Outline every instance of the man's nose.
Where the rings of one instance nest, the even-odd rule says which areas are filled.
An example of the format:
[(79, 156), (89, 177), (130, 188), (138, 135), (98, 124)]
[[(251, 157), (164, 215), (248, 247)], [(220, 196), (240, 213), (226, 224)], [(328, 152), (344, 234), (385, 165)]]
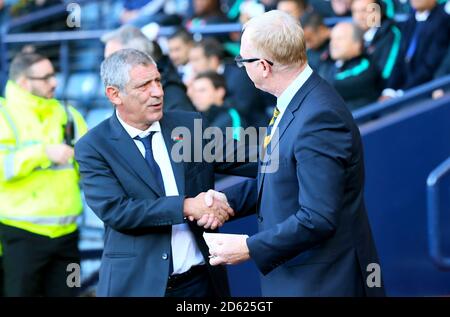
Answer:
[(156, 84), (152, 86), (151, 93), (152, 96), (155, 97), (159, 98), (163, 96), (164, 94), (164, 92), (161, 85)]
[(56, 77), (51, 77), (49, 83), (52, 88), (56, 88), (57, 84), (57, 82)]

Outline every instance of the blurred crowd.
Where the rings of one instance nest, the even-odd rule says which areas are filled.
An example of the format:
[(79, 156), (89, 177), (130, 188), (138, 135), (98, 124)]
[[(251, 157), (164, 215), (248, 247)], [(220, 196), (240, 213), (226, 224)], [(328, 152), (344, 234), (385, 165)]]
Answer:
[[(278, 9), (289, 13), (301, 22), (305, 35), (310, 66), (333, 86), (343, 98), (350, 109), (354, 110), (371, 103), (400, 96), (407, 90), (449, 73), (450, 4), (441, 0), (238, 0), (122, 0), (108, 16), (115, 26), (135, 27), (135, 33), (139, 28), (145, 36), (151, 40), (158, 51), (156, 58), (165, 70), (173, 67), (177, 71), (166, 71), (166, 80), (186, 86), (188, 98), (184, 104), (193, 104), (197, 110), (206, 111), (209, 107), (196, 105), (205, 89), (201, 84), (209, 83), (209, 89), (223, 82), (224, 97), (221, 103), (238, 111), (246, 125), (264, 126), (276, 102), (273, 97), (255, 89), (244, 71), (235, 65), (234, 58), (239, 52), (239, 32), (219, 35), (202, 35), (189, 32), (191, 28), (205, 25), (238, 22), (243, 24), (249, 19), (269, 10)], [(12, 15), (17, 15), (60, 2), (56, 0), (27, 1), (23, 0), (2, 0), (0, 5)], [(158, 37), (158, 28), (163, 26), (176, 26), (177, 30), (167, 38)], [(218, 80), (209, 79), (212, 71), (219, 75)], [(339, 18), (334, 22), (326, 22), (331, 18)]]

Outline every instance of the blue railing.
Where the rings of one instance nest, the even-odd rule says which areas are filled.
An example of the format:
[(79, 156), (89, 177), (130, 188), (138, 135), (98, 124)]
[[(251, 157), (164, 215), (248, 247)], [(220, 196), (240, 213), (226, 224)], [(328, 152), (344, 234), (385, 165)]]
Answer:
[(428, 241), (429, 253), (435, 264), (442, 269), (450, 270), (450, 257), (444, 257), (442, 250), (442, 243), (441, 239), (442, 235), (441, 228), (442, 223), (440, 221), (442, 213), (441, 195), (442, 189), (442, 181), (445, 177), (450, 175), (450, 157), (442, 163), (430, 173), (427, 179), (427, 196), (428, 230)]
[(403, 97), (393, 98), (386, 101), (373, 103), (366, 106), (353, 112), (353, 115), (358, 124), (361, 124), (379, 117), (388, 113), (396, 111), (404, 107), (421, 100), (421, 99), (430, 98), (433, 91), (439, 89), (446, 89), (450, 87), (450, 75), (437, 79), (406, 91)]

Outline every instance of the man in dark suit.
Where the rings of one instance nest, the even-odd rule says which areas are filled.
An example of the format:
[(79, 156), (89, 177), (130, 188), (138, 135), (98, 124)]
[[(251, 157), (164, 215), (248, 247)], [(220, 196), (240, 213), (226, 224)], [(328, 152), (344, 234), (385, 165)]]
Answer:
[(445, 55), (448, 46), (450, 42), (450, 18), (443, 5), (438, 4), (436, 0), (411, 0), (410, 2), (413, 9), (410, 16), (401, 29), (402, 35), (399, 54), (398, 54), (392, 74), (383, 93), (383, 99), (392, 97), (401, 96), (404, 90), (407, 90), (432, 80), (434, 72), (436, 71)]
[[(248, 74), (255, 86), (276, 96), (277, 102), (273, 118), (269, 124), (263, 148), (264, 158), (260, 164), (257, 184), (258, 196), (253, 202), (257, 204), (259, 232), (248, 238), (242, 235), (216, 237), (210, 248), (211, 264), (235, 264), (252, 258), (262, 274), (261, 284), (263, 296), (352, 296), (383, 295), (380, 275), (375, 283), (367, 282), (370, 266), (380, 267), (366, 212), (363, 195), (364, 171), (362, 145), (358, 128), (343, 101), (330, 85), (312, 71), (307, 62), (303, 32), (298, 22), (285, 13), (275, 10), (252, 19), (244, 26), (240, 57), (237, 61), (238, 65), (244, 65)], [(235, 199), (235, 192), (246, 192), (251, 183), (224, 190), (231, 205), (238, 214), (245, 199)]]
[[(222, 224), (233, 213), (222, 196), (218, 193), (209, 196), (210, 203), (205, 192), (214, 186), (214, 171), (226, 172), (238, 167), (242, 176), (246, 175), (240, 164), (227, 163), (215, 164), (194, 158), (188, 162), (182, 162), (174, 145), (181, 142), (183, 154), (203, 152), (198, 146), (184, 135), (174, 134), (174, 129), (180, 128), (197, 137), (194, 127), (201, 115), (191, 112), (170, 112), (163, 114), (163, 91), (161, 85), (161, 76), (154, 61), (146, 54), (133, 49), (124, 49), (112, 54), (102, 63), (101, 74), (107, 97), (115, 106), (115, 113), (92, 130), (76, 144), (75, 152), (81, 175), (87, 203), (105, 224), (105, 245), (103, 254), (97, 296), (164, 296), (173, 297), (212, 296), (229, 296), (225, 269), (208, 266), (208, 249), (202, 238), (203, 229), (214, 229)], [(247, 175), (256, 174), (256, 165)]]

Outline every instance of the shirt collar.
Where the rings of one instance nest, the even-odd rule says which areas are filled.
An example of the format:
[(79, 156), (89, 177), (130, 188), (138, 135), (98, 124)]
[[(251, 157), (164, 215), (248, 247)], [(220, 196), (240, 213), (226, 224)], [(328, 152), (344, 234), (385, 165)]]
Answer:
[(377, 31), (377, 28), (375, 27), (371, 27), (373, 28), (369, 28), (364, 34), (364, 40), (366, 44), (371, 43), (373, 39), (374, 38)]
[(415, 13), (415, 17), (416, 21), (421, 22), (426, 21), (428, 18), (430, 14), (430, 12), (431, 11), (427, 10), (422, 12), (417, 12)]
[(225, 66), (224, 64), (220, 64), (217, 69), (217, 73), (221, 75), (223, 75), (225, 71)]
[(309, 65), (307, 64), (305, 68), (297, 77), (283, 92), (277, 99), (277, 106), (280, 112), (280, 113), (284, 113), (285, 110), (294, 97), (297, 92), (303, 85), (307, 80), (313, 72)]
[(130, 136), (130, 137), (134, 139), (137, 136), (141, 137), (139, 138), (144, 138), (148, 136), (152, 131), (159, 132), (161, 131), (161, 129), (159, 121), (154, 122), (150, 127), (143, 131), (132, 126), (128, 124), (121, 119), (116, 109), (116, 114), (119, 121), (126, 131)]

